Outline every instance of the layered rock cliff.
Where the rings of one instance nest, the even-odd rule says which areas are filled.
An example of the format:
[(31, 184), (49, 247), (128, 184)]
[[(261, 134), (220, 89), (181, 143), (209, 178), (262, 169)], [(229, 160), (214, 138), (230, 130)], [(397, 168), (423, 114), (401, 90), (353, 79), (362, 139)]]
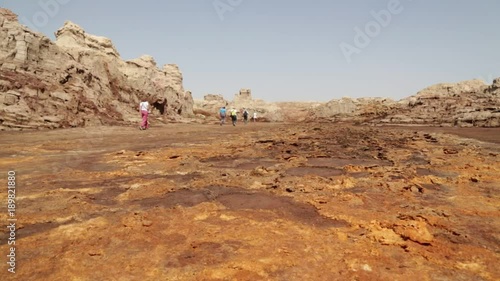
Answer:
[(68, 22), (56, 32), (56, 43), (40, 33), (33, 32), (19, 23), (15, 14), (5, 9), (0, 9), (0, 130), (74, 127), (109, 124), (129, 124), (138, 121), (138, 104), (141, 98), (146, 98), (154, 107), (153, 118), (162, 121), (182, 116), (189, 117), (193, 116), (193, 100), (190, 92), (185, 92), (182, 83), (182, 74), (176, 65), (165, 65), (160, 70), (151, 56), (145, 56), (129, 61), (123, 61), (110, 39), (88, 34), (76, 24)]

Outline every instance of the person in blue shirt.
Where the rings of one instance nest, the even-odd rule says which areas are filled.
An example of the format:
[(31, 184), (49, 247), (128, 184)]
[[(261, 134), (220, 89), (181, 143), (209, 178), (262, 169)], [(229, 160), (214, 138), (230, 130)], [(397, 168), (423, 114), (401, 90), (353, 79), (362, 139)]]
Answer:
[(219, 112), (220, 118), (220, 126), (221, 126), (225, 123), (226, 113), (226, 108), (224, 107), (222, 107)]

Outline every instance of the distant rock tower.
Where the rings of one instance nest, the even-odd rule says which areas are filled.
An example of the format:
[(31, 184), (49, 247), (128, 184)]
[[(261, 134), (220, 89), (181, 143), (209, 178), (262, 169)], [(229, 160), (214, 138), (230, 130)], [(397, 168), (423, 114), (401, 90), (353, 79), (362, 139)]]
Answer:
[(235, 96), (234, 102), (237, 103), (252, 101), (252, 98), (251, 89), (241, 89), (239, 93)]

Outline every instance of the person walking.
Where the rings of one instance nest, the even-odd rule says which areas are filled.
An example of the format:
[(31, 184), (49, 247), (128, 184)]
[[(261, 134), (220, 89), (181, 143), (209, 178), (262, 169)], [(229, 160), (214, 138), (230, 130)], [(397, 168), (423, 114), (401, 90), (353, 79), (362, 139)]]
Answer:
[(233, 108), (231, 111), (231, 117), (233, 126), (236, 126), (237, 118), (237, 110)]
[(248, 122), (248, 118), (249, 114), (247, 110), (245, 108), (243, 112), (244, 123), (247, 124)]
[(220, 120), (220, 126), (221, 126), (225, 123), (226, 115), (226, 108), (224, 107), (222, 107), (219, 112)]
[(149, 125), (148, 116), (150, 112), (150, 106), (148, 101), (144, 98), (143, 98), (139, 105), (139, 110), (141, 114), (142, 121), (141, 123), (140, 130), (145, 130), (149, 128)]
[(257, 116), (257, 112), (254, 111), (253, 116), (253, 122), (256, 122)]

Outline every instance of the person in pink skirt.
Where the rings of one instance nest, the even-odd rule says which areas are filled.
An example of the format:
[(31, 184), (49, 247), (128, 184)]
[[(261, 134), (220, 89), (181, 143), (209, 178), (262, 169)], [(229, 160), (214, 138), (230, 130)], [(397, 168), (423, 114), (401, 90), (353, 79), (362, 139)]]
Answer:
[(141, 113), (142, 120), (140, 128), (140, 130), (145, 130), (149, 128), (148, 116), (150, 111), (150, 106), (147, 100), (146, 99), (142, 99), (142, 101), (139, 106), (139, 109)]

